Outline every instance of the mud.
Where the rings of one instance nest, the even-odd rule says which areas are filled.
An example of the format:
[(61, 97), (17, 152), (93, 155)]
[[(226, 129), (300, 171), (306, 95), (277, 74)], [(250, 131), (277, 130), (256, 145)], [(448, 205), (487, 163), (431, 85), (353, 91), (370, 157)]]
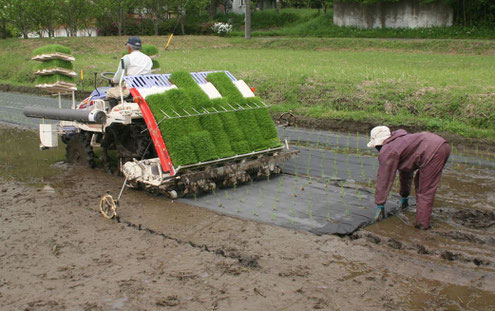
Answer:
[[(71, 167), (59, 162), (64, 150), (38, 152), (36, 133), (0, 128), (0, 135), (5, 147), (0, 150), (0, 310), (312, 310), (493, 310), (495, 305), (495, 226), (490, 225), (495, 207), (493, 153), (457, 148), (444, 172), (433, 212), (432, 230), (421, 231), (414, 228), (415, 206), (344, 238), (332, 235), (317, 236), (307, 232), (226, 215), (222, 210), (218, 212), (138, 191), (126, 190), (118, 210), (120, 219), (109, 221), (98, 215), (97, 204), (99, 196), (108, 190), (117, 194), (123, 179), (105, 173), (99, 169), (93, 170)], [(312, 189), (308, 181), (342, 182), (362, 190), (373, 189), (375, 156), (362, 148), (365, 136), (295, 129), (285, 135), (307, 156), (284, 166), (290, 179), (297, 179), (305, 186), (304, 195)], [(245, 203), (257, 209), (258, 193), (250, 193)], [(305, 208), (316, 205), (303, 200), (297, 204)], [(345, 196), (353, 196), (356, 188), (346, 188)], [(231, 201), (241, 199), (228, 189)], [(263, 206), (259, 209), (270, 214), (272, 206)], [(279, 184), (280, 177), (263, 182)], [(308, 212), (301, 219), (311, 221)], [(335, 175), (333, 160), (339, 169)], [(221, 200), (230, 200), (222, 193)], [(253, 189), (246, 185), (238, 189)]]
[[(493, 227), (473, 228), (454, 221), (463, 209), (441, 207), (434, 209), (434, 230), (420, 231), (413, 228), (414, 211), (407, 211), (399, 217), (392, 217), (356, 233), (350, 237), (322, 236), (227, 216), (139, 191), (126, 191), (118, 211), (120, 219), (111, 221), (105, 220), (97, 211), (98, 196), (108, 190), (117, 192), (122, 182), (121, 177), (109, 175), (100, 170), (90, 170), (57, 164), (57, 158), (31, 152), (29, 157), (23, 157), (24, 163), (37, 157), (43, 172), (21, 180), (13, 174), (16, 170), (4, 171), (0, 180), (0, 262), (0, 309), (5, 310), (252, 310), (260, 309), (281, 310), (492, 310), (495, 303), (495, 280)], [(449, 184), (441, 193), (461, 193), (462, 185)], [(15, 134), (26, 142), (29, 131)], [(2, 163), (11, 164), (15, 157), (2, 157)]]
[[(108, 221), (99, 215), (96, 202), (101, 191), (119, 189), (121, 179), (98, 170), (91, 171), (78, 168), (62, 168), (36, 186), (13, 181), (1, 181), (0, 225), (0, 308), (4, 310), (308, 310), (492, 310), (495, 299), (495, 279), (492, 259), (488, 263), (470, 261), (460, 257), (461, 252), (447, 245), (438, 249), (428, 245), (428, 253), (421, 253), (417, 244), (407, 242), (409, 226), (403, 235), (389, 237), (365, 230), (358, 231), (352, 239), (333, 236), (318, 236), (308, 233), (226, 216), (138, 191), (127, 191), (119, 209), (120, 220)], [(438, 236), (431, 231), (416, 233), (418, 244)]]
[(482, 229), (491, 227), (495, 225), (495, 212), (490, 211), (472, 210), (468, 209), (465, 209), (454, 212), (453, 217), (456, 222), (464, 226), (471, 228), (478, 229)]

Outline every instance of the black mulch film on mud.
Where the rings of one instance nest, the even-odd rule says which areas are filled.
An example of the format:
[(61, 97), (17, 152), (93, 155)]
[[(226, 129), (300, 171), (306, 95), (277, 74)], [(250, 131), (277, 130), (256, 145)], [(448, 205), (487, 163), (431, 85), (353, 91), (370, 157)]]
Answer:
[[(366, 138), (353, 135), (344, 135), (320, 131), (279, 127), (279, 137), (290, 142), (291, 147), (300, 150), (298, 157), (280, 164), (283, 174), (259, 180), (233, 188), (221, 189), (213, 193), (197, 197), (181, 199), (185, 202), (235, 216), (297, 229), (309, 231), (316, 234), (329, 234), (348, 235), (360, 228), (371, 224), (376, 210), (372, 185), (376, 176), (377, 160), (366, 147)], [(386, 205), (386, 212), (390, 215), (396, 213), (399, 208), (400, 197), (392, 195)], [(355, 153), (358, 149), (362, 153)]]
[[(299, 157), (280, 164), (283, 174), (266, 178), (235, 187), (220, 189), (208, 194), (179, 199), (183, 202), (237, 217), (308, 231), (318, 234), (330, 234), (347, 235), (372, 223), (376, 208), (374, 201), (374, 186), (378, 164), (376, 151), (366, 147), (368, 136), (357, 133), (337, 133), (290, 127), (278, 127), (279, 137), (289, 140), (290, 147), (300, 151)], [(36, 119), (25, 118), (21, 113), (24, 106), (58, 107), (57, 99), (22, 94), (0, 93), (0, 122), (15, 124), (35, 129), (40, 121)], [(451, 145), (453, 152), (447, 165), (458, 180), (478, 178), (475, 174), (487, 170), (492, 172), (495, 168), (495, 158), (472, 152), (468, 156)], [(398, 188), (397, 180), (385, 206), (388, 216), (398, 212), (400, 198), (397, 193)], [(70, 108), (70, 101), (64, 99), (62, 103), (64, 108)], [(414, 198), (410, 198), (410, 204), (414, 210)], [(491, 182), (483, 179), (483, 184)], [(491, 202), (491, 198), (484, 200)]]
[[(218, 190), (213, 193), (197, 197), (181, 199), (188, 203), (239, 217), (312, 232), (319, 235), (326, 234), (348, 235), (363, 227), (374, 223), (374, 216), (376, 209), (374, 202), (374, 186), (378, 167), (377, 152), (373, 149), (367, 148), (368, 137), (360, 134), (346, 134), (296, 128), (279, 127), (279, 137), (288, 140), (291, 147), (300, 151), (299, 157), (281, 164), (283, 174), (236, 187)], [(448, 167), (458, 164), (480, 168), (495, 169), (495, 162), (491, 159), (485, 159), (455, 154), (449, 160)], [(388, 217), (399, 211), (400, 196), (397, 194), (398, 186), (396, 177), (396, 183), (385, 206)], [(413, 196), (409, 201), (411, 209), (415, 208), (415, 200)]]

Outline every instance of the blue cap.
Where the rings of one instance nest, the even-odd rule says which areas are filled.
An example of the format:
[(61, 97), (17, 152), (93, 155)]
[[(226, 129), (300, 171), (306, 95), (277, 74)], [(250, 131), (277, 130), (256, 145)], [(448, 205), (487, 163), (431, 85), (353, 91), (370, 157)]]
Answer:
[(128, 42), (127, 40), (126, 45), (128, 44), (133, 46), (140, 47), (141, 47), (141, 41), (139, 37), (129, 37)]

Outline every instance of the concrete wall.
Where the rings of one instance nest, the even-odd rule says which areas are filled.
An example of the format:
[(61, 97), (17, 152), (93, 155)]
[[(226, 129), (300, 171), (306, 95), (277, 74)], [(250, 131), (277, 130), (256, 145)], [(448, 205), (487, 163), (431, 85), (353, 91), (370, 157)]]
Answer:
[[(244, 14), (245, 12), (245, 1), (243, 0), (233, 0), (232, 3), (232, 12), (236, 14)], [(275, 0), (262, 0), (258, 2), (257, 8), (262, 9), (266, 9), (275, 8)], [(251, 7), (254, 7), (254, 3), (252, 1), (251, 3)]]
[(401, 0), (398, 2), (380, 2), (366, 5), (361, 3), (343, 2), (335, 2), (333, 20), (335, 25), (342, 26), (352, 26), (362, 28), (413, 28), (443, 26), (452, 26), (453, 20), (453, 9), (449, 6), (439, 2), (424, 4), (420, 4), (420, 0)]

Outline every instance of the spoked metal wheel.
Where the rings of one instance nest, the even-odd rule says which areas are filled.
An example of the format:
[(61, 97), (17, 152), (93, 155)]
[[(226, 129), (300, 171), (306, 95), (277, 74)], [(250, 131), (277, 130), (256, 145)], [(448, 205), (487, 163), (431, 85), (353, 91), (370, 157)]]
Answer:
[(101, 197), (99, 204), (100, 211), (103, 216), (108, 219), (112, 219), (113, 218), (117, 215), (116, 211), (118, 204), (109, 193), (107, 193)]

